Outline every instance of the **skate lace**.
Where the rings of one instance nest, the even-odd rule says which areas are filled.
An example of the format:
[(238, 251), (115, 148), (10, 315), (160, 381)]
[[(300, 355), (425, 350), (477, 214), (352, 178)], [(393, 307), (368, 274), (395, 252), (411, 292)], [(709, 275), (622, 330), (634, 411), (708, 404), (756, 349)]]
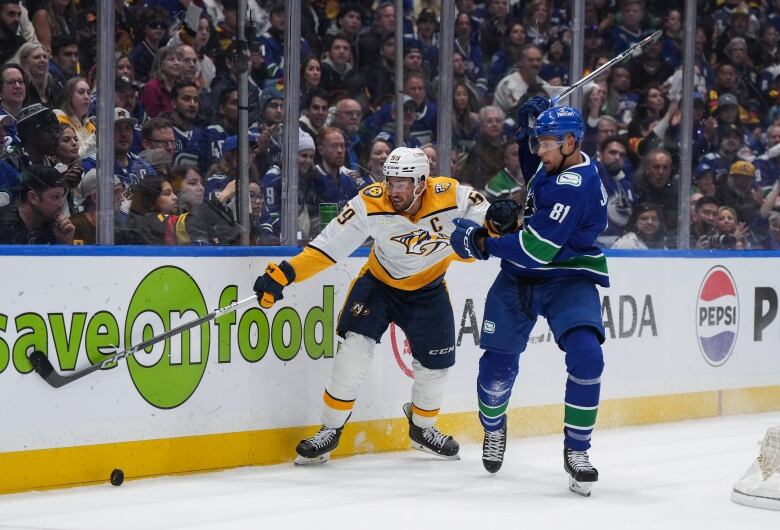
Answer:
[(579, 471), (593, 470), (594, 468), (589, 461), (588, 455), (586, 451), (576, 451), (570, 450), (567, 457), (572, 468)]
[(450, 436), (445, 435), (439, 431), (434, 427), (429, 427), (424, 429), (422, 433), (425, 440), (432, 445), (439, 448), (443, 447), (449, 437)]
[(322, 427), (320, 431), (312, 437), (307, 440), (311, 445), (319, 449), (326, 446), (331, 442), (333, 438), (336, 433), (336, 429)]
[(483, 459), (497, 461), (502, 461), (504, 449), (504, 439), (503, 430), (497, 431), (486, 431), (485, 440), (483, 447)]

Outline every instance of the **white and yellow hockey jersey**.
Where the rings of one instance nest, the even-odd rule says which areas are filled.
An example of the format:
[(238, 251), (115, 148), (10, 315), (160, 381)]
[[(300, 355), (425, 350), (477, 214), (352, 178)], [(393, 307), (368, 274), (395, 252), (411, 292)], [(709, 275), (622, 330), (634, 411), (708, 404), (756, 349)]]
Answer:
[(454, 228), (453, 219), (463, 217), (482, 224), (489, 205), (485, 198), (471, 187), (459, 184), (456, 180), (445, 177), (432, 177), (427, 179), (427, 187), (421, 198), (421, 207), (415, 215), (396, 212), (393, 208), (384, 183), (377, 183), (366, 187), (348, 202), (335, 219), (329, 223), (320, 235), (307, 246), (301, 254), (288, 260), (296, 273), (296, 282), (303, 281), (348, 256), (371, 236), (374, 242), (368, 261), (361, 271), (361, 275), (368, 271), (376, 278), (389, 286), (404, 290), (415, 290), (428, 284), (445, 273), (450, 261), (460, 260), (451, 248), (450, 235)]

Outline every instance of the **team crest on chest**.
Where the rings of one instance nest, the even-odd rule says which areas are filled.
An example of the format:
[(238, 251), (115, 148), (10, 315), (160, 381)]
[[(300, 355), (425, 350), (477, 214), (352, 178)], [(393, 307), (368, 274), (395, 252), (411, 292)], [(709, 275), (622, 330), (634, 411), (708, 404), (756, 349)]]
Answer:
[(423, 229), (418, 229), (411, 232), (396, 236), (391, 237), (390, 239), (405, 246), (406, 254), (412, 254), (416, 255), (427, 256), (447, 248), (450, 244), (449, 237), (445, 235), (436, 233), (432, 234)]

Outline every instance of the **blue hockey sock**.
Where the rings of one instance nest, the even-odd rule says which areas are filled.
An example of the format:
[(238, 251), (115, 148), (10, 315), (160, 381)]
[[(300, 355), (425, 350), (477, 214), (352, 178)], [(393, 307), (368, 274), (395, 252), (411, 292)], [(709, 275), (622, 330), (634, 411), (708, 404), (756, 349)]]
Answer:
[(518, 372), (519, 354), (505, 354), (487, 350), (481, 357), (479, 363), (479, 371), (477, 383), (477, 390), (479, 402), (479, 419), (485, 430), (494, 431), (502, 428), (505, 423), (505, 416), (513, 385)]
[(566, 385), (564, 426), (565, 444), (571, 449), (582, 451), (589, 449), (592, 432), (595, 425), (599, 404), (601, 376), (604, 367), (603, 356), (597, 333), (593, 329), (581, 326), (570, 331), (560, 340), (566, 352), (566, 362), (568, 377)]

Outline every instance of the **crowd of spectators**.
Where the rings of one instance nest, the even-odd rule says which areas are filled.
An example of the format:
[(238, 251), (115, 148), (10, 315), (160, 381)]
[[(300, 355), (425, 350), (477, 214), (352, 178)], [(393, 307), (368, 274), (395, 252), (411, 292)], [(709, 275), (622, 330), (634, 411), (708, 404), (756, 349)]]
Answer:
[[(238, 178), (238, 115), (237, 0), (114, 0), (116, 49), (114, 105), (116, 242), (131, 244), (236, 244), (247, 230), (252, 244), (279, 245), (284, 170), (281, 166), (285, 97), (299, 97), (299, 240), (314, 238), (328, 219), (321, 205), (338, 209), (362, 187), (380, 179), (382, 164), (396, 143), (396, 120), (403, 120), (403, 144), (425, 149), (435, 175), (442, 155), (452, 159), (451, 176), (484, 192), (490, 200), (509, 198), (523, 202), (527, 175), (521, 175), (514, 138), (516, 109), (530, 96), (555, 94), (579, 76), (569, 72), (572, 2), (566, 0), (455, 0), (453, 82), (439, 80), (440, 0), (404, 0), (403, 42), (395, 42), (395, 3), (381, 0), (301, 0), (300, 94), (284, 91), (285, 1), (248, 0), (250, 18), (255, 24), (249, 47), (250, 228), (239, 225)], [(681, 192), (691, 203), (691, 248), (780, 249), (780, 1), (699, 0), (695, 36), (695, 92), (682, 93), (682, 44), (684, 27), (680, 1), (585, 0), (584, 64), (591, 71), (659, 28), (662, 38), (640, 58), (614, 67), (584, 87), (582, 112), (587, 124), (582, 150), (598, 161), (608, 206), (609, 227), (598, 241), (606, 248), (675, 248), (678, 243), (678, 206)], [(94, 243), (96, 238), (96, 99), (96, 80), (97, 2), (88, 0), (0, 0), (0, 150), (0, 243)], [(694, 112), (693, 159), (681, 161), (681, 110), (690, 96)], [(452, 152), (437, 152), (437, 122), (439, 111), (452, 116)], [(395, 109), (395, 46), (403, 46), (403, 106)], [(452, 109), (439, 110), (436, 99), (441, 82), (452, 89)], [(694, 180), (691, 190), (680, 190), (681, 165), (690, 164)]]

